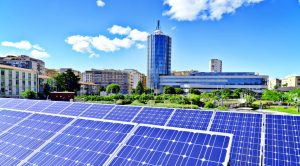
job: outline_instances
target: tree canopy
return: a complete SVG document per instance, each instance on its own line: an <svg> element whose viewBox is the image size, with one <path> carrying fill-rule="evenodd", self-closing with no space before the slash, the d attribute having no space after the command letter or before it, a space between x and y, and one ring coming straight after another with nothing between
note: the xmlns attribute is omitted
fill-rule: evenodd
<svg viewBox="0 0 300 166"><path fill-rule="evenodd" d="M164 89L164 94L175 94L175 89L171 86L165 86Z"/></svg>
<svg viewBox="0 0 300 166"><path fill-rule="evenodd" d="M68 69L66 72L58 74L55 78L57 89L57 91L64 91L75 92L79 90L80 90L80 86L79 82L80 78L74 74L72 70Z"/></svg>
<svg viewBox="0 0 300 166"><path fill-rule="evenodd" d="M144 93L144 88L141 81L139 81L136 87L135 92L136 93L140 95Z"/></svg>
<svg viewBox="0 0 300 166"><path fill-rule="evenodd" d="M120 92L120 86L117 84L109 84L106 88L106 93L111 93L116 94Z"/></svg>

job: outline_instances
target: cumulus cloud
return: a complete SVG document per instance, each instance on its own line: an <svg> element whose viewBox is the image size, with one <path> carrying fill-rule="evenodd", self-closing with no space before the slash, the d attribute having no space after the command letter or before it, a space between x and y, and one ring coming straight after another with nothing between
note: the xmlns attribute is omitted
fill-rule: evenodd
<svg viewBox="0 0 300 166"><path fill-rule="evenodd" d="M175 19L179 21L192 21L197 19L208 20L218 20L222 19L223 15L226 14L233 13L239 8L243 6L247 6L252 4L256 4L261 2L264 0L184 0L186 1L180 0L164 0L164 4L169 6L171 8L170 9L164 12L163 15L169 16L173 19Z"/></svg>
<svg viewBox="0 0 300 166"><path fill-rule="evenodd" d="M105 2L102 0L97 0L96 2L97 6L101 7L105 6Z"/></svg>
<svg viewBox="0 0 300 166"><path fill-rule="evenodd" d="M32 57L39 59L48 58L50 56L47 52L43 51L36 50L32 50L30 54L31 54Z"/></svg>
<svg viewBox="0 0 300 166"><path fill-rule="evenodd" d="M136 43L136 47L139 49L144 49L146 46L143 44L138 43L137 45Z"/></svg>
<svg viewBox="0 0 300 166"><path fill-rule="evenodd" d="M7 47L13 47L19 49L30 50L32 47L31 43L27 41L14 42L4 41L0 43L2 44L0 45Z"/></svg>
<svg viewBox="0 0 300 166"><path fill-rule="evenodd" d="M143 42L147 40L147 36L150 35L146 32L140 31L136 29L133 29L127 26L128 27L124 27L117 25L113 25L112 27L107 29L111 34L126 35L125 37L121 38L110 38L106 36L102 35L94 36L86 36L76 35L68 37L65 41L67 43L71 45L72 45L72 49L77 52L90 54L90 57L94 57L99 56L96 52L97 51L108 52L114 52L119 50L123 48L126 49L131 48L135 43L136 42ZM135 44L138 49L144 48L143 44L138 43L140 44Z"/></svg>
<svg viewBox="0 0 300 166"><path fill-rule="evenodd" d="M131 29L131 28L127 26L128 27L117 26L119 25L114 25L110 28L108 28L108 31L112 34L127 35L130 33Z"/></svg>

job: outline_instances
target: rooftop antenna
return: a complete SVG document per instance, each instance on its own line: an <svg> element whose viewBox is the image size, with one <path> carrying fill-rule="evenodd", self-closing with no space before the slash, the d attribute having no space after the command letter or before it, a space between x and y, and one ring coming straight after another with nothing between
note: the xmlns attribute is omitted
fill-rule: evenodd
<svg viewBox="0 0 300 166"><path fill-rule="evenodd" d="M157 25L156 30L160 30L160 20L157 20Z"/></svg>

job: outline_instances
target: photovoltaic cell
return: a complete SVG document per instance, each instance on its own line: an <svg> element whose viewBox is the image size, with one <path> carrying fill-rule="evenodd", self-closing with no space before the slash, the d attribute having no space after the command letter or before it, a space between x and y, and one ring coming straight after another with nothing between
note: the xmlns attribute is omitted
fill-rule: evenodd
<svg viewBox="0 0 300 166"><path fill-rule="evenodd" d="M2 110L1 112L0 110L0 133L7 129L11 127L15 124L31 114L28 113L20 112L6 110Z"/></svg>
<svg viewBox="0 0 300 166"><path fill-rule="evenodd" d="M114 158L111 163L111 165L125 166L126 165L179 165L191 166L195 165L212 166L227 166L231 142L231 135L221 135L198 131L183 131L176 129L151 127L145 126L140 126L135 132L133 136L131 136L126 144L122 148Z"/></svg>
<svg viewBox="0 0 300 166"><path fill-rule="evenodd" d="M40 101L34 105L28 108L27 107L27 111L41 112L42 111L46 108L55 103L56 102L50 101L41 101L43 100Z"/></svg>
<svg viewBox="0 0 300 166"><path fill-rule="evenodd" d="M7 98L0 98L0 106L1 106L5 104L11 100L13 99Z"/></svg>
<svg viewBox="0 0 300 166"><path fill-rule="evenodd" d="M29 155L36 149L40 146L68 123L70 122L70 118L57 117L45 115L33 115L18 125L14 127L4 134L0 135L0 165L16 165L19 163Z"/></svg>
<svg viewBox="0 0 300 166"><path fill-rule="evenodd" d="M22 103L26 101L25 100L17 99L13 99L9 101L0 107L9 109L13 108Z"/></svg>
<svg viewBox="0 0 300 166"><path fill-rule="evenodd" d="M37 103L40 101L37 100L27 100L21 104L17 105L14 107L12 108L14 109L21 110L25 110Z"/></svg>
<svg viewBox="0 0 300 166"><path fill-rule="evenodd" d="M29 165L41 165L45 164L49 165L103 165L104 163L110 156L119 145L133 127L133 125L121 124L108 122L104 122L85 120L77 120L76 122L66 129L63 133L58 136L48 144L39 152L32 157L28 162Z"/></svg>
<svg viewBox="0 0 300 166"><path fill-rule="evenodd" d="M165 124L172 113L174 109L160 108L156 108L144 107L143 109L137 116L134 120L134 122L139 123L152 124L159 125L163 125Z"/></svg>
<svg viewBox="0 0 300 166"><path fill-rule="evenodd" d="M138 107L122 106L117 106L104 118L106 119L122 121L126 121L128 122L132 121L132 120L142 107Z"/></svg>
<svg viewBox="0 0 300 166"><path fill-rule="evenodd" d="M212 117L213 111L207 111L195 110L191 110L177 109L173 115L170 121L169 120L168 126L184 128L195 129L202 130L206 130Z"/></svg>
<svg viewBox="0 0 300 166"><path fill-rule="evenodd" d="M300 116L278 115L266 115L266 121L265 144L264 161L264 165L269 166L293 166L300 165Z"/></svg>
<svg viewBox="0 0 300 166"><path fill-rule="evenodd" d="M100 119L104 117L114 106L115 105L106 105L94 104L81 115L83 117L98 118Z"/></svg>
<svg viewBox="0 0 300 166"><path fill-rule="evenodd" d="M84 112L91 104L79 103L72 103L72 105L67 108L60 113L61 114L68 115L77 116Z"/></svg>
<svg viewBox="0 0 300 166"><path fill-rule="evenodd" d="M49 107L42 111L44 113L49 113L58 114L72 104L69 102L55 102L55 103L49 106Z"/></svg>
<svg viewBox="0 0 300 166"><path fill-rule="evenodd" d="M260 155L262 123L262 115L260 114L243 113L225 112L216 112L211 128L211 131L221 132L228 133L233 133L233 141L231 150L230 161L230 165L231 165L256 166L260 164Z"/></svg>

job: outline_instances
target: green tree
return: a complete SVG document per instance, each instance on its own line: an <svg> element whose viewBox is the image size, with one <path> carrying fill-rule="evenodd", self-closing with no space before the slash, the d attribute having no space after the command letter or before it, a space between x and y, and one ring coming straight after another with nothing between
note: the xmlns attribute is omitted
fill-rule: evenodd
<svg viewBox="0 0 300 166"><path fill-rule="evenodd" d="M184 92L184 90L180 88L175 88L175 94L183 94Z"/></svg>
<svg viewBox="0 0 300 166"><path fill-rule="evenodd" d="M282 101L283 95L282 93L276 90L265 90L262 95L262 99L266 100L277 101Z"/></svg>
<svg viewBox="0 0 300 166"><path fill-rule="evenodd" d="M117 84L109 84L106 88L106 93L111 93L116 94L120 92L120 86Z"/></svg>
<svg viewBox="0 0 300 166"><path fill-rule="evenodd" d="M79 82L80 78L74 74L72 70L68 69L66 72L58 74L55 78L57 89L59 91L64 91L75 92L79 90L80 90L80 86Z"/></svg>
<svg viewBox="0 0 300 166"><path fill-rule="evenodd" d="M243 89L237 88L239 89L235 89L232 93L232 98L236 98L236 99L241 97L243 91L241 90Z"/></svg>
<svg viewBox="0 0 300 166"><path fill-rule="evenodd" d="M175 89L171 86L165 86L164 89L164 94L175 94Z"/></svg>
<svg viewBox="0 0 300 166"><path fill-rule="evenodd" d="M191 88L189 91L190 94L194 94L199 95L202 93L197 89Z"/></svg>
<svg viewBox="0 0 300 166"><path fill-rule="evenodd" d="M221 92L221 98L223 99L227 99L231 97L232 93L233 92L229 89L222 89Z"/></svg>
<svg viewBox="0 0 300 166"><path fill-rule="evenodd" d="M37 93L31 90L28 89L26 90L25 91L21 93L21 96L28 99L36 99L37 97Z"/></svg>
<svg viewBox="0 0 300 166"><path fill-rule="evenodd" d="M46 97L50 95L51 89L50 85L47 83L45 83L41 86L43 86L43 93L45 97L46 95Z"/></svg>
<svg viewBox="0 0 300 166"><path fill-rule="evenodd" d="M255 101L257 100L252 96L246 96L244 97L246 106L249 106Z"/></svg>
<svg viewBox="0 0 300 166"><path fill-rule="evenodd" d="M99 94L104 91L105 91L105 87L101 85L100 85L97 90L98 95Z"/></svg>
<svg viewBox="0 0 300 166"><path fill-rule="evenodd" d="M139 81L136 87L135 92L140 95L144 93L144 88L141 81Z"/></svg>

